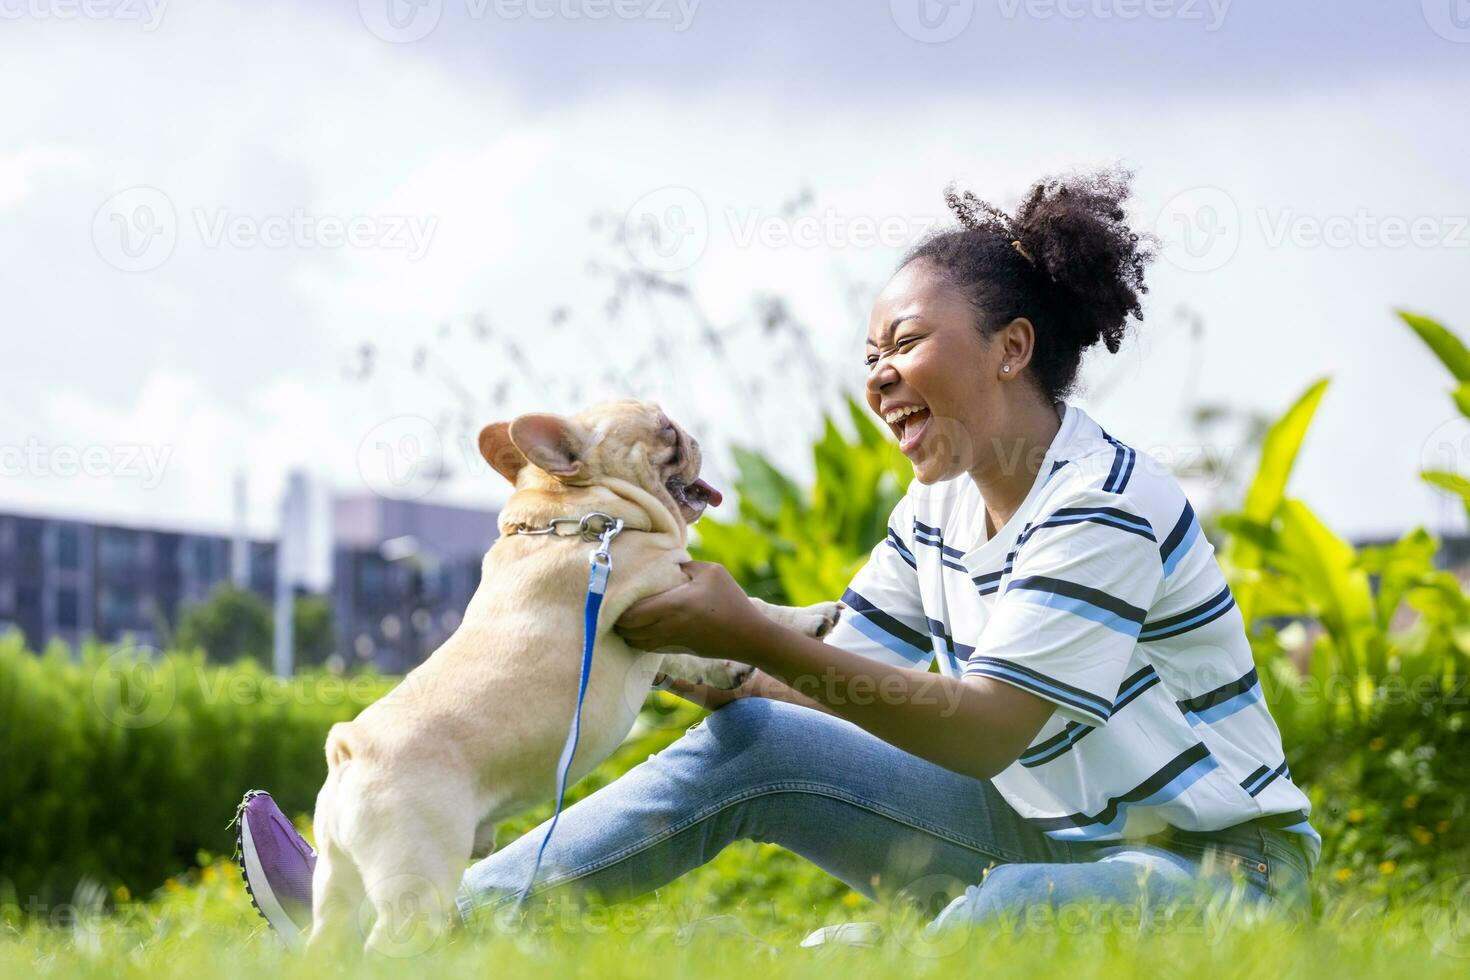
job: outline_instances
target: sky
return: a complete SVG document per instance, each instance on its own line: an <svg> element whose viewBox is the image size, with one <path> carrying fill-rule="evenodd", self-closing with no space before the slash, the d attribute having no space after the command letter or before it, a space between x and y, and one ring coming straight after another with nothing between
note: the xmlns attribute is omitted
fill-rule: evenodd
<svg viewBox="0 0 1470 980"><path fill-rule="evenodd" d="M1470 116L1470 5L1461 0L1320 3L1256 0L746 0L297 0L0 0L0 509L225 530L237 472L246 474L251 527L270 533L288 471L304 468L323 493L380 493L493 507L506 488L475 456L472 435L485 422L629 394L657 399L709 448L711 481L729 486L731 443L751 446L803 474L822 411L861 387L867 308L907 246L943 220L942 189L952 181L1008 208L1041 176L1121 163L1135 172L1134 223L1164 239L1141 321L1118 356L1089 355L1077 401L1117 437L1169 461L1244 452L1227 433L1202 440L1189 418L1200 403L1277 415L1317 378L1332 378L1291 487L1344 535L1464 530L1464 516L1416 478L1425 466L1470 471L1470 428L1452 407L1448 377L1393 312L1408 307L1470 334ZM801 337L759 326L775 298L802 329Z"/></svg>

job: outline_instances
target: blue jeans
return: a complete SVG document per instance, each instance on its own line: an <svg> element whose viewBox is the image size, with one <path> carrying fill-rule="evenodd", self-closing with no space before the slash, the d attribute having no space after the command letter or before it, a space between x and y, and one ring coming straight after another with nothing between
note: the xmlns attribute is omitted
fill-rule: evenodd
<svg viewBox="0 0 1470 980"><path fill-rule="evenodd" d="M1161 903L1234 889L1250 901L1301 907L1310 870L1306 854L1288 833L1249 824L1212 834L1179 834L1137 843L1078 843L1053 840L1023 821L989 782L962 776L908 754L838 718L786 703L751 697L720 707L669 747L564 811L545 856L535 894L539 897L571 885L613 901L648 892L709 861L733 841L774 842L809 860L870 898L889 897L904 890L947 924L973 922L1076 902ZM470 924L514 900L529 875L545 824L468 869L457 902Z"/></svg>

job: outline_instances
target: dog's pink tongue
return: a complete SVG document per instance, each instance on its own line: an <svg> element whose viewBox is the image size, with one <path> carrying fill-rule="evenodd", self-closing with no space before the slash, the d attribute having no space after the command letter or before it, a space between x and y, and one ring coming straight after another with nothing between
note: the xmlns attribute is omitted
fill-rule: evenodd
<svg viewBox="0 0 1470 980"><path fill-rule="evenodd" d="M697 479L692 486L699 488L703 491L707 498L709 505L717 507L722 503L723 497L720 491L714 488L703 479Z"/></svg>

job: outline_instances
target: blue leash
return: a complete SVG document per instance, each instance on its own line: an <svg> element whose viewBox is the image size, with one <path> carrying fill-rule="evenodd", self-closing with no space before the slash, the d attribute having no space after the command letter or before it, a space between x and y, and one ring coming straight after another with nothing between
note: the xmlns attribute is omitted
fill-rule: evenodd
<svg viewBox="0 0 1470 980"><path fill-rule="evenodd" d="M584 536L592 534L587 521L595 516L605 520L603 530L597 534L599 546L589 557L589 572L584 615L583 647L578 690L575 707L568 735L563 747L557 770L557 792L554 812L538 849L531 873L516 901L517 908L523 906L534 887L545 852L555 830L563 807L572 762L579 740L582 712L591 671L598 619L611 571L610 543L623 529L624 521L599 513L585 515L578 524Z"/></svg>

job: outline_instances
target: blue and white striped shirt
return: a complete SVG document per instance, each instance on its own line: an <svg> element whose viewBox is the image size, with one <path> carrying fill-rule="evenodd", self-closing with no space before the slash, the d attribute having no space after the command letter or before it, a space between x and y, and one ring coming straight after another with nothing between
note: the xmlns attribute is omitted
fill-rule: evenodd
<svg viewBox="0 0 1470 980"><path fill-rule="evenodd" d="M849 610L826 641L869 657L924 669L937 657L941 671L955 677L986 676L1012 684L1056 704L1055 713L1021 757L993 782L1020 815L1059 840L1111 840L1152 835L1170 826L1189 831L1213 831L1258 818L1305 836L1314 855L1321 841L1307 820L1311 806L1288 772L1278 729L1265 703L1241 616L1189 502L1167 469L1109 436L1079 408L1069 406L1025 502L994 538L986 539L984 502L969 474L926 486L915 482L891 516L888 533L843 596Z"/></svg>

